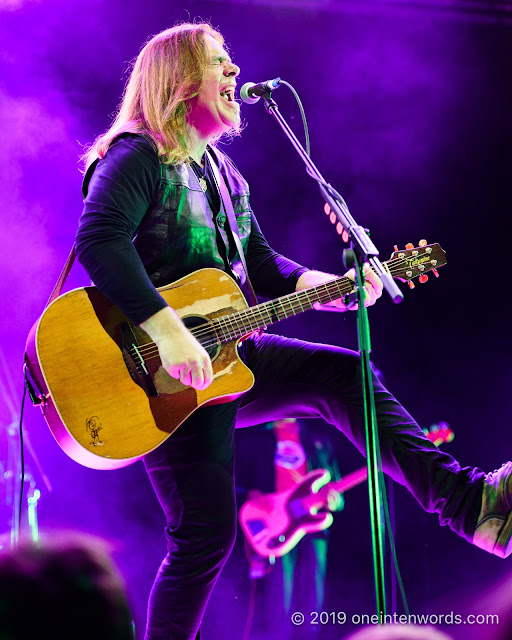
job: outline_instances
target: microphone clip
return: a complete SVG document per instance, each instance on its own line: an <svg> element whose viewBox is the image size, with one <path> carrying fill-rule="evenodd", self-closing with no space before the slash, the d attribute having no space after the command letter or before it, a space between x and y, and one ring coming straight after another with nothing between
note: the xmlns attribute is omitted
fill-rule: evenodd
<svg viewBox="0 0 512 640"><path fill-rule="evenodd" d="M260 83L256 83L248 82L243 85L240 90L240 97L242 101L249 104L253 104L259 101L261 97L265 97L270 98L270 93L281 85L281 81L280 77Z"/></svg>

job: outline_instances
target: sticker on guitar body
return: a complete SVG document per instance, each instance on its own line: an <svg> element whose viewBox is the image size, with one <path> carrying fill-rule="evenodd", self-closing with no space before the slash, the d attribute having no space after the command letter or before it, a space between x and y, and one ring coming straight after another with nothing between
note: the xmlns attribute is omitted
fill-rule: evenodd
<svg viewBox="0 0 512 640"><path fill-rule="evenodd" d="M103 428L98 416L93 416L90 418L86 419L86 429L90 434L92 438L91 444L94 446L103 446L104 443L99 439L99 431L103 429Z"/></svg>

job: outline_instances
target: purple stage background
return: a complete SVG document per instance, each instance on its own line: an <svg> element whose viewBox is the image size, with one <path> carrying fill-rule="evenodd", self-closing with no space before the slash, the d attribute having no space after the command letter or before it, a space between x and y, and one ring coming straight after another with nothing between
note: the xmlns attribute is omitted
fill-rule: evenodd
<svg viewBox="0 0 512 640"><path fill-rule="evenodd" d="M364 11L340 2L336 10L262 3L64 0L0 0L0 209L2 218L1 291L2 379L12 379L18 411L22 388L21 366L25 337L46 301L70 249L81 208L79 157L85 145L107 128L126 79L125 69L147 37L176 22L201 17L222 30L242 71L239 84L281 76L301 94L310 126L312 156L327 180L343 194L355 218L369 229L385 260L394 246L423 239L441 244L449 258L439 277L408 291L402 305L394 306L385 296L370 312L374 363L383 370L387 384L423 426L445 419L457 434L447 447L463 463L492 470L512 455L510 396L512 352L508 217L511 205L512 95L512 30L508 23L411 8L403 11L383 3L364 2ZM59 451L39 412L28 406L24 427L54 490L47 491L29 453L26 461L42 492L38 510L41 529L78 528L108 537L119 547L115 558L125 574L140 635L148 591L164 550L163 518L140 463L116 472L99 472L80 467ZM306 265L340 273L342 245L323 212L323 201L282 134L260 104L241 108L247 126L242 137L224 146L252 185L252 204L271 246ZM396 488L396 537L399 561L412 613L497 613L498 601L477 606L478 599L512 571L512 566L470 546L424 513L401 487ZM325 611L373 614L374 604L366 490L360 486L347 496L345 510L336 516L332 530ZM220 580L204 624L204 639L241 638L247 610L247 567L239 548ZM279 332L356 348L355 315L311 313L279 325ZM302 139L300 114L285 86L274 95L291 126ZM362 459L341 435L333 434L343 473L362 465ZM6 465L7 426L14 420L7 402L0 402L0 462ZM456 637L493 637L491 628L448 629ZM89 283L81 267L76 265L69 280L69 288ZM321 638L340 638L350 627L321 629Z"/></svg>

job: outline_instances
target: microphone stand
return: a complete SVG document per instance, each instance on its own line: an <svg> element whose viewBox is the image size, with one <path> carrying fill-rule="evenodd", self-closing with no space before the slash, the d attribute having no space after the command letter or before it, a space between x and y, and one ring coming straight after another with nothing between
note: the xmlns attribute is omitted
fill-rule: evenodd
<svg viewBox="0 0 512 640"><path fill-rule="evenodd" d="M368 316L364 301L364 284L363 265L367 261L381 279L384 287L395 304L403 301L403 295L391 276L385 269L378 257L379 253L365 229L356 223L341 195L330 185L326 182L279 111L278 106L271 96L271 89L262 95L267 112L275 119L291 142L306 166L307 174L318 182L321 193L350 237L352 249L344 252L344 261L347 268L354 267L356 275L355 282L355 292L346 297L348 305L358 304L357 316L358 342L361 357L362 385L367 456L369 499L377 614L381 616L386 614L384 567L384 522L380 488L383 480L379 467L380 457L375 406L370 358L371 349Z"/></svg>

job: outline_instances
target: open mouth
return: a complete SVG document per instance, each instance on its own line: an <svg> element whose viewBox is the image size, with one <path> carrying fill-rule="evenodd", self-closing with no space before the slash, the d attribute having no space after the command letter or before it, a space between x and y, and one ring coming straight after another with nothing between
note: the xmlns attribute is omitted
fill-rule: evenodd
<svg viewBox="0 0 512 640"><path fill-rule="evenodd" d="M226 101L231 103L235 101L234 94L234 87L227 87L227 88L220 92L220 96Z"/></svg>

